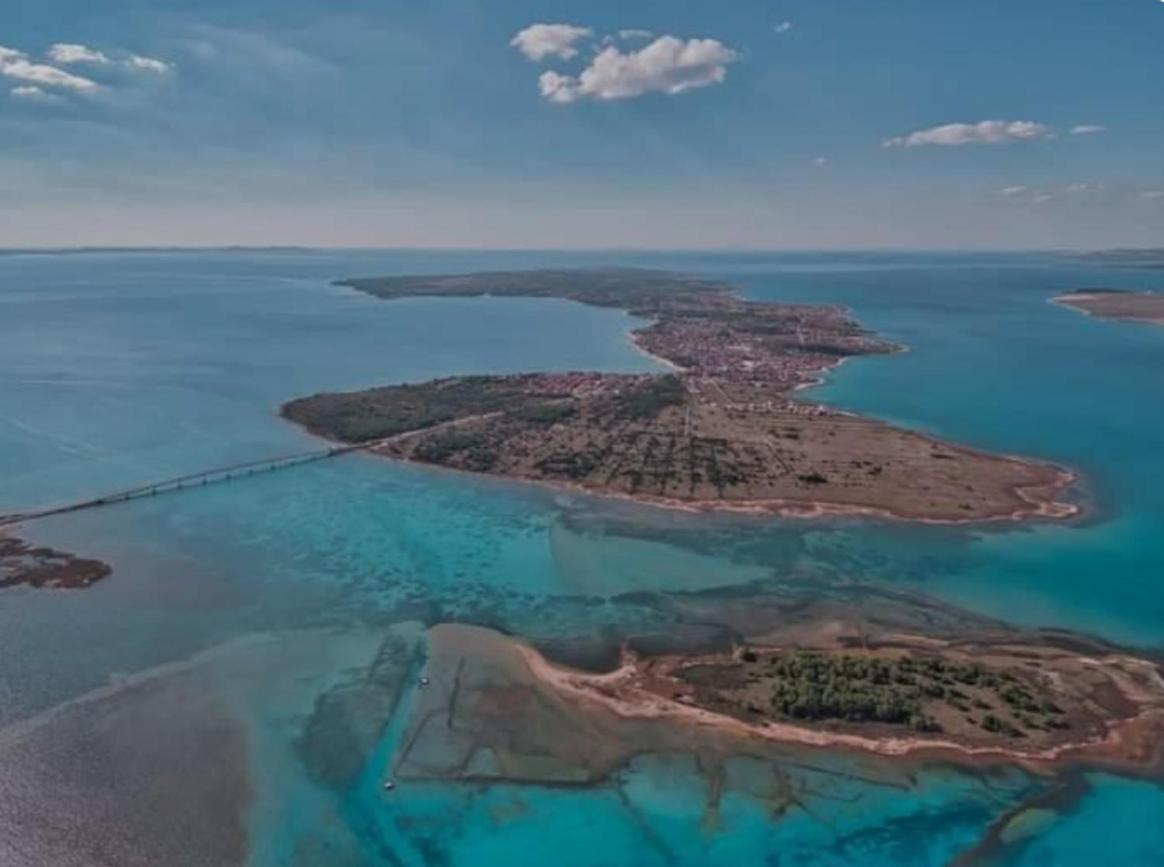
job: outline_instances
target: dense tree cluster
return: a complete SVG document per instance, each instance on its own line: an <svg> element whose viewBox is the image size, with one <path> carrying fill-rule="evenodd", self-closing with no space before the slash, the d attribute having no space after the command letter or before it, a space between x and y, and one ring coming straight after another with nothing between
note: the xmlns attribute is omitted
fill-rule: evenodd
<svg viewBox="0 0 1164 867"><path fill-rule="evenodd" d="M669 374L648 379L633 387L626 389L616 397L615 418L640 420L656 418L667 407L682 405L686 400L686 391L679 375Z"/></svg>
<svg viewBox="0 0 1164 867"><path fill-rule="evenodd" d="M941 700L986 731L1016 737L1024 737L1024 729L1059 729L1069 727L1062 710L1051 699L1034 695L1029 686L1008 671L990 672L977 664L948 662L938 657L915 657L907 655L894 659L849 655L834 656L806 651L793 651L768 658L764 678L773 680L772 705L776 713L792 719L908 724L921 731L940 731L940 726L923 711L927 701ZM758 663L756 653L747 650L740 658L746 663ZM979 719L977 711L988 711Z"/></svg>
<svg viewBox="0 0 1164 867"><path fill-rule="evenodd" d="M283 406L283 415L306 426L309 430L346 442L363 442L436 426L462 417L506 410L513 411L528 402L538 404L546 402L544 397L535 398L528 395L522 378L470 376L441 379L421 384L407 384L347 393L323 394L291 401Z"/></svg>
<svg viewBox="0 0 1164 867"><path fill-rule="evenodd" d="M518 407L507 412L506 416L514 420L536 425L549 426L566 420L576 415L578 411L576 404L572 401L556 401L531 402Z"/></svg>
<svg viewBox="0 0 1164 867"><path fill-rule="evenodd" d="M769 663L776 680L772 696L773 707L779 714L795 719L821 720L834 719L852 722L877 722L907 724L924 731L938 730L937 723L922 713L923 692L915 677L901 669L899 663L866 657L834 656L798 651L773 657Z"/></svg>
<svg viewBox="0 0 1164 867"><path fill-rule="evenodd" d="M464 469L477 472L485 472L493 467L497 459L497 454L485 436L476 432L449 431L424 440L418 444L414 452L415 459L429 463L444 464L455 455L459 455L459 463Z"/></svg>
<svg viewBox="0 0 1164 867"><path fill-rule="evenodd" d="M384 277L348 280L341 283L376 296L388 299L419 296L446 297L500 296L565 298L596 306L622 308L645 315L693 304L700 309L727 295L730 287L721 283L659 270L627 268L604 268L600 269L545 269L486 272L467 274Z"/></svg>

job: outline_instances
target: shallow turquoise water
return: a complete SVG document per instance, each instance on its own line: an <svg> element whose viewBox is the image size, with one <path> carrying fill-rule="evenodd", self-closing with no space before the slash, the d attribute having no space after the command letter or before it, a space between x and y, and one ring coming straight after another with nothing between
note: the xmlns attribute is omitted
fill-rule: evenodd
<svg viewBox="0 0 1164 867"><path fill-rule="evenodd" d="M1078 526L962 530L873 523L691 518L355 457L252 480L44 522L30 536L108 559L117 574L84 594L8 591L0 596L0 724L17 722L108 683L110 675L148 670L256 633L375 628L405 619L464 620L542 636L577 635L621 623L650 624L658 614L621 593L715 589L774 576L811 583L853 577L909 586L1007 621L1075 628L1146 648L1164 645L1164 465L1156 452L1164 426L1158 373L1164 360L1164 329L1099 322L1045 303L1057 291L1084 285L1159 287L1160 273L1075 267L1034 257L568 256L521 254L283 252L0 256L0 511L50 503L205 467L311 447L313 441L275 416L279 402L304 393L478 370L652 369L625 339L628 316L559 302L492 299L384 303L328 284L349 275L618 262L678 268L728 278L754 297L848 304L863 322L910 346L909 354L847 363L818 393L829 401L984 447L1055 460L1082 470L1095 516ZM305 775L295 745L305 711L330 677L285 674L287 691L273 693L240 675L210 677L250 734L252 864L316 863L809 864L943 864L972 847L994 820L1042 784L1020 777L986 780L935 767L891 789L806 771L804 804L775 820L757 799L729 788L708 823L706 781L684 756L642 757L610 785L591 790L412 785L385 806L377 777L398 733L389 726L364 778L327 787ZM1003 861L1024 864L1161 863L1162 825L1118 817L1164 815L1164 794L1154 785L1097 776L1086 795L1043 833L995 854ZM1118 828L1120 859L1107 860L1106 830ZM357 663L337 650L332 681Z"/></svg>
<svg viewBox="0 0 1164 867"><path fill-rule="evenodd" d="M748 282L758 296L777 298L817 297L851 306L862 321L911 347L909 354L848 364L819 394L828 401L994 450L1036 456L1079 469L1099 515L1089 527L1041 527L1024 532L980 533L974 545L951 558L943 551L926 552L935 559L920 579L930 591L974 608L1036 625L1054 624L1103 633L1114 639L1159 646L1164 639L1164 597L1158 582L1164 571L1164 548L1158 538L1164 509L1164 464L1155 450L1164 424L1158 372L1164 346L1164 329L1099 321L1047 302L1049 297L1069 287L1161 288L1164 278L1149 271L1081 269L1020 259L1014 262L970 261L953 270L920 268L837 275L784 275L764 283Z"/></svg>

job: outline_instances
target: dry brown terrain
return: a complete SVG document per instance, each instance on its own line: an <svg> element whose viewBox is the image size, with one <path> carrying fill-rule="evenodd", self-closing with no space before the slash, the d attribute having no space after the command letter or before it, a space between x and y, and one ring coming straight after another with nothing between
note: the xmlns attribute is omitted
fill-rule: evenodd
<svg viewBox="0 0 1164 867"><path fill-rule="evenodd" d="M1158 325L1164 325L1164 294L1126 291L1100 290L1082 290L1056 296L1052 301L1100 318L1127 320L1146 322Z"/></svg>
<svg viewBox="0 0 1164 867"><path fill-rule="evenodd" d="M632 333L638 347L671 365L676 373L640 376L584 373L460 377L353 393L316 395L285 404L283 414L318 434L345 442L375 442L378 454L463 470L576 487L588 491L680 507L772 511L794 514L860 513L945 522L1075 514L1076 509L1055 499L1074 478L1060 467L972 450L880 422L843 413L799 398L795 392L818 381L823 372L851 356L898 351L897 347L866 332L840 308L751 302L732 297L723 286L649 272L591 272L581 271L357 281L357 287L381 296L496 294L554 296L604 306L620 306L654 321Z"/></svg>

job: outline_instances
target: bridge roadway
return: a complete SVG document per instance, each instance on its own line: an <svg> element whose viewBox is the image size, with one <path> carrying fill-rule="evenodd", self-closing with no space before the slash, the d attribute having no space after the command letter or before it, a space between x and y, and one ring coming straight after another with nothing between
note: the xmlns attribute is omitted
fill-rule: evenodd
<svg viewBox="0 0 1164 867"><path fill-rule="evenodd" d="M236 464L168 479L93 498L58 505L23 513L0 515L0 527L8 526L63 514L96 508L190 488L203 487L261 473L268 473L369 449L384 443L385 439L375 440Z"/></svg>

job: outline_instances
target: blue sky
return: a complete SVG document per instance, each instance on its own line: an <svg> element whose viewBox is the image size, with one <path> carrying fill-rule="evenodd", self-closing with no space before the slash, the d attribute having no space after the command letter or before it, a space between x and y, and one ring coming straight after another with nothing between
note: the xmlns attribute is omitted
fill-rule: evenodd
<svg viewBox="0 0 1164 867"><path fill-rule="evenodd" d="M111 244L307 244L360 246L814 248L984 248L1164 245L1164 4L1158 0L881 0L515 2L511 0L101 0L7 0L0 9L0 246Z"/></svg>

